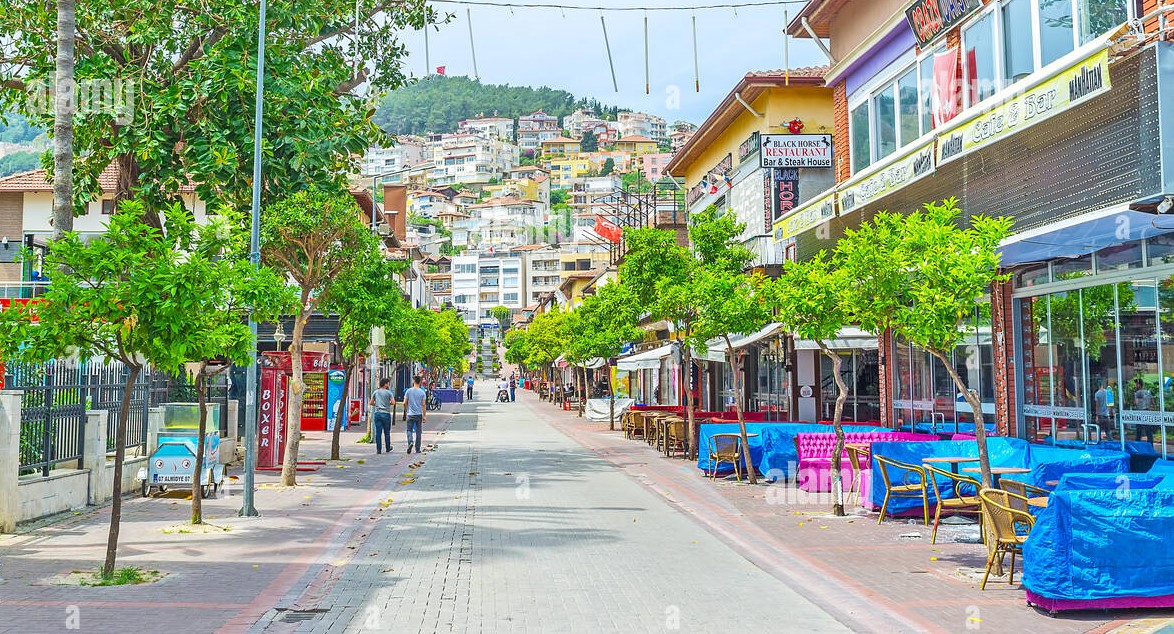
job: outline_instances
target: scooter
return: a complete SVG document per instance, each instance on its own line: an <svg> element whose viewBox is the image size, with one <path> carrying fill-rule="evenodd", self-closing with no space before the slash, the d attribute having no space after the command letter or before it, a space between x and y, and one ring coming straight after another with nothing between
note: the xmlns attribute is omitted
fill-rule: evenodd
<svg viewBox="0 0 1174 634"><path fill-rule="evenodd" d="M510 402L509 392L505 389L500 389L497 395L496 400L498 402Z"/></svg>

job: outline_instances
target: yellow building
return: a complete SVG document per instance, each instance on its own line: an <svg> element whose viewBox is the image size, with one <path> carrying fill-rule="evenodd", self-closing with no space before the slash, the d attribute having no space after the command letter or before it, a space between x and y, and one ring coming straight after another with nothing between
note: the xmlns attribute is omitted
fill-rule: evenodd
<svg viewBox="0 0 1174 634"><path fill-rule="evenodd" d="M527 177L509 179L500 184L484 186L483 191L487 193L489 198L504 198L511 197L539 201L545 203L549 202L550 179L543 176L540 180Z"/></svg>
<svg viewBox="0 0 1174 634"><path fill-rule="evenodd" d="M665 172L684 181L686 188L686 207L691 214L713 204L734 215L747 226L742 237L744 244L756 254L754 265L779 264L793 252L786 243L774 240L774 232L807 203L822 199L824 193L836 184L830 152L847 152L847 148L832 147L826 158L827 167L802 167L791 169L765 168L761 166L762 135L789 135L798 131L813 143L832 142L835 125L832 89L825 87L823 79L826 66L782 71L751 72L745 75L667 165Z"/></svg>
<svg viewBox="0 0 1174 634"><path fill-rule="evenodd" d="M581 149L580 141L561 136L546 140L541 142L541 154L544 156L551 156L575 154L579 153Z"/></svg>
<svg viewBox="0 0 1174 634"><path fill-rule="evenodd" d="M628 136L619 139L614 146L616 151L628 153L637 156L646 154L659 153L659 144L655 140L642 136Z"/></svg>
<svg viewBox="0 0 1174 634"><path fill-rule="evenodd" d="M548 165L551 177L551 183L553 187L566 189L573 179L587 176L594 168L592 160L577 156L554 158L550 159Z"/></svg>

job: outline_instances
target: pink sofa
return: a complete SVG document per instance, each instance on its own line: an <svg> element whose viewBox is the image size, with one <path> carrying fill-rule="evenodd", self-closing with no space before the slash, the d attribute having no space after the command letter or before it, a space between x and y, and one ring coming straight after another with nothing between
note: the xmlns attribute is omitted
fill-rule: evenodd
<svg viewBox="0 0 1174 634"><path fill-rule="evenodd" d="M801 490L809 492L831 492L831 466L835 437L835 433L800 433L795 435L796 448L799 458L797 481ZM901 441L937 441L941 439L937 435L906 432L892 432L879 431L875 432L845 432L845 443L863 443ZM845 492L849 490L852 481L853 473L847 452L842 453L841 475ZM870 477L871 465L862 465L861 498L868 499L867 490Z"/></svg>

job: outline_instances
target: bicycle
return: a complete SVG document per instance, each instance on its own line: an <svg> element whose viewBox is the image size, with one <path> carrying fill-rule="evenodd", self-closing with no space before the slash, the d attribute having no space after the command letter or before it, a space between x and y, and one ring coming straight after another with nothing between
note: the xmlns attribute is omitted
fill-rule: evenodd
<svg viewBox="0 0 1174 634"><path fill-rule="evenodd" d="M441 402L439 398L430 387L426 392L425 406L428 411L436 411L441 409Z"/></svg>

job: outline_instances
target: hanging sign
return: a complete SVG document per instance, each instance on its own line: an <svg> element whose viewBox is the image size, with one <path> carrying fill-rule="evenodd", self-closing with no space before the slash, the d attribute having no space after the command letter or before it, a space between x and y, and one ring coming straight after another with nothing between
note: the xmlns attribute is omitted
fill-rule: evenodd
<svg viewBox="0 0 1174 634"><path fill-rule="evenodd" d="M832 168L832 136L824 134L761 134L760 165L765 168Z"/></svg>
<svg viewBox="0 0 1174 634"><path fill-rule="evenodd" d="M919 46L923 49L960 22L967 16L980 7L982 3L975 0L917 0L905 11L907 20L918 42Z"/></svg>
<svg viewBox="0 0 1174 634"><path fill-rule="evenodd" d="M835 193L834 189L795 210L775 224L774 238L777 243L790 239L832 217L835 213Z"/></svg>
<svg viewBox="0 0 1174 634"><path fill-rule="evenodd" d="M933 60L932 115L935 128L941 128L961 112L961 83L959 60L959 47L951 47L940 53L934 55Z"/></svg>
<svg viewBox="0 0 1174 634"><path fill-rule="evenodd" d="M980 112L954 128L939 135L937 146L937 163L942 164L988 145L1037 123L1051 118L1072 107L1106 92L1111 88L1107 49L1103 49L1090 57L1042 81L1037 85L1017 93L998 105Z"/></svg>
<svg viewBox="0 0 1174 634"><path fill-rule="evenodd" d="M780 219L792 211L797 207L799 196L799 177L797 168L776 168L772 171L772 208L773 212L772 221Z"/></svg>
<svg viewBox="0 0 1174 634"><path fill-rule="evenodd" d="M899 157L874 169L855 179L840 190L840 213L844 214L862 205L886 195L932 173L934 169L934 143L932 139L926 143Z"/></svg>

